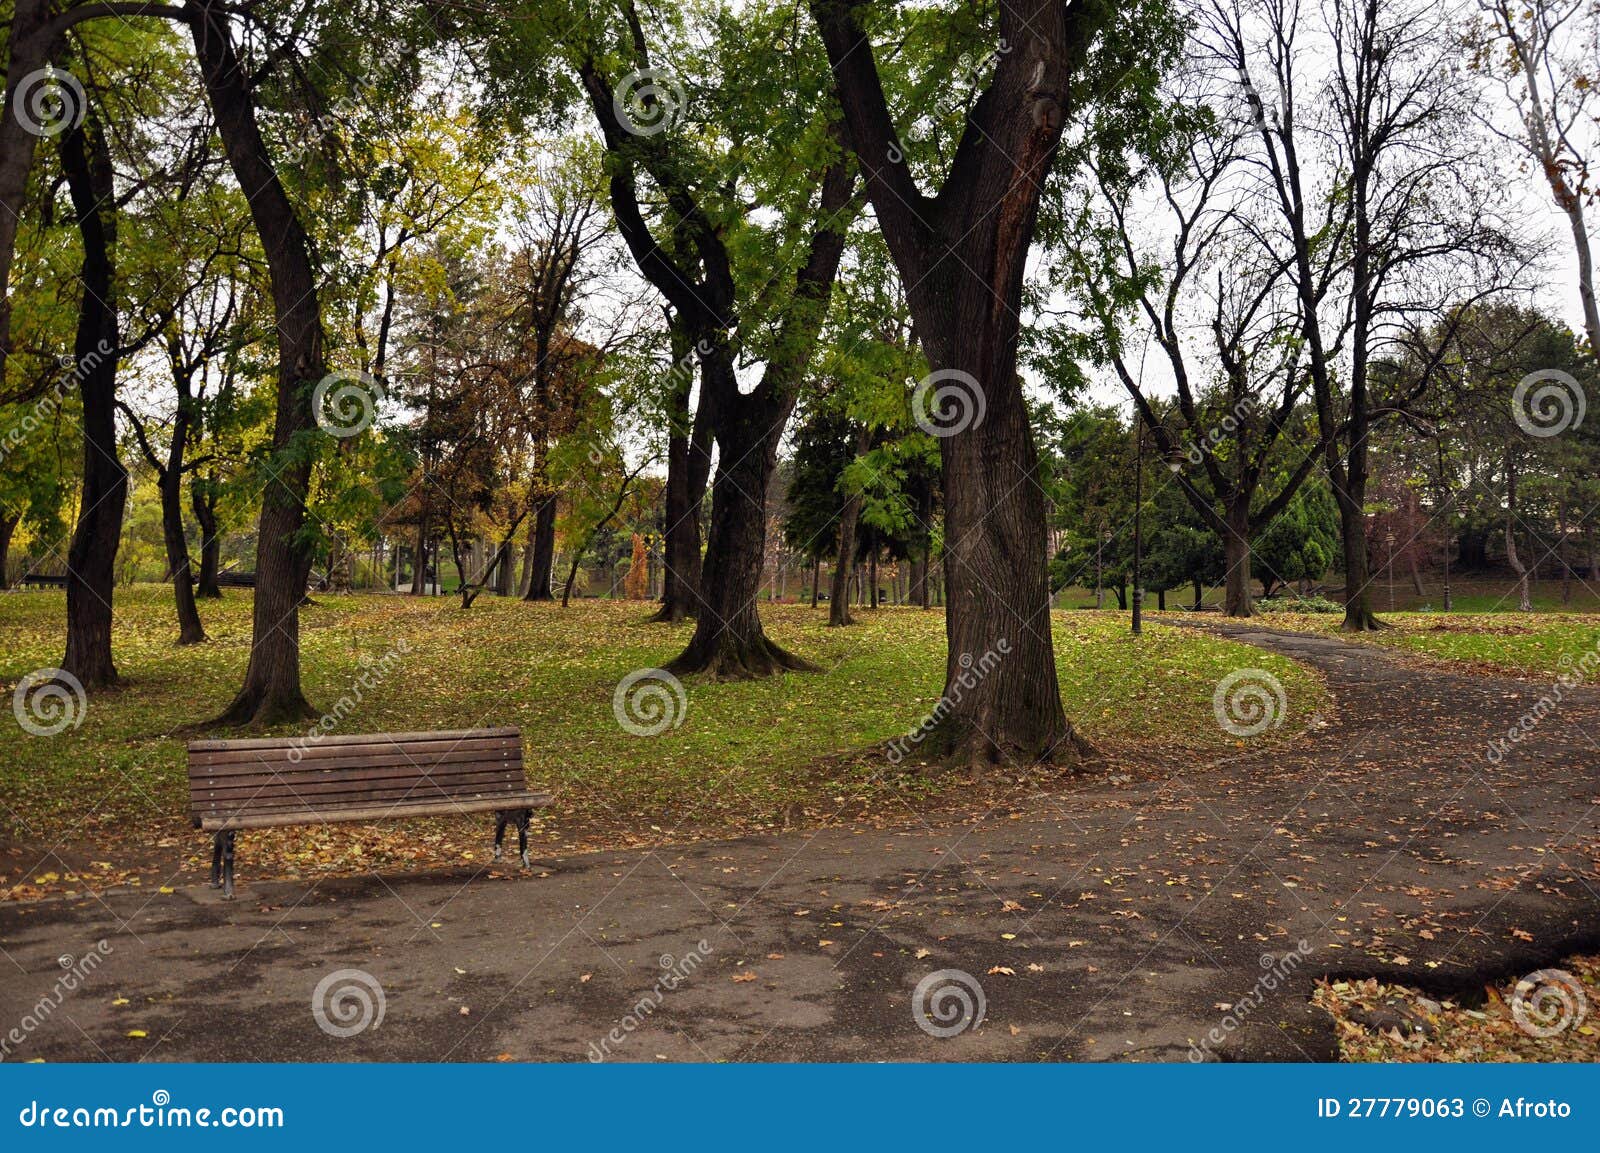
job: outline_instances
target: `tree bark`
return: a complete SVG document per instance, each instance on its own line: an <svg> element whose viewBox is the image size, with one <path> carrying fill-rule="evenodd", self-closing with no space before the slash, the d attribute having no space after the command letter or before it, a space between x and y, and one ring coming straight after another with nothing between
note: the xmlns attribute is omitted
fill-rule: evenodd
<svg viewBox="0 0 1600 1153"><path fill-rule="evenodd" d="M1227 509L1227 530L1224 535L1225 573L1225 614L1230 617L1246 618L1253 615L1252 596L1250 585L1252 563L1248 501L1247 495L1242 502L1236 498Z"/></svg>
<svg viewBox="0 0 1600 1153"><path fill-rule="evenodd" d="M1038 463L1017 366L1021 285L1044 185L1065 125L1066 103L1096 37L1114 12L1110 7L1040 0L1000 6L995 32L1004 47L988 87L974 106L940 192L930 199L918 187L888 110L872 48L848 0L811 0L879 225L907 289L910 311L938 383L966 389L964 411L954 412L934 394L945 498L946 672L947 711L924 747L956 764L1073 760L1083 751L1063 711L1051 639L1045 497L1035 479ZM1005 653L981 678L969 668L992 650Z"/></svg>
<svg viewBox="0 0 1600 1153"><path fill-rule="evenodd" d="M256 120L249 72L232 43L226 11L217 0L191 0L191 30L202 78L228 162L246 198L268 262L278 346L277 393L272 443L274 474L263 492L258 531L251 654L241 690L216 723L264 725L314 716L300 684L299 607L304 597L313 553L303 531L312 455L301 441L315 426L310 397L314 386L326 373L317 279L311 262L309 240L274 170Z"/></svg>
<svg viewBox="0 0 1600 1153"><path fill-rule="evenodd" d="M116 206L113 169L108 144L92 117L61 136L61 159L83 247L82 290L74 348L83 424L83 460L79 515L69 549L67 579L67 637L62 668L86 687L113 685L118 677L112 654L113 601L115 568L127 491L127 472L119 457L115 423L118 356L120 336L116 302Z"/></svg>
<svg viewBox="0 0 1600 1153"><path fill-rule="evenodd" d="M711 456L711 397L703 384L700 401L691 419L689 406L696 353L705 345L692 345L685 325L674 322L675 374L669 413L668 473L666 478L663 541L664 569L662 606L654 619L675 624L696 615L702 572L701 539L701 511L710 474Z"/></svg>
<svg viewBox="0 0 1600 1153"><path fill-rule="evenodd" d="M9 551L15 530L20 522L20 514L16 514L0 511L0 590L11 589L9 574Z"/></svg>
<svg viewBox="0 0 1600 1153"><path fill-rule="evenodd" d="M47 64L54 38L45 32L50 16L50 0L14 0L8 33L9 49L3 107L0 107L0 380L5 379L5 367L10 347L11 298L9 293L17 230L21 220L29 176L39 136L29 130L20 112L24 85L35 81L37 72Z"/></svg>
<svg viewBox="0 0 1600 1153"><path fill-rule="evenodd" d="M190 495L191 507L201 531L201 564L197 583L196 596L202 599L221 599L222 595L218 579L220 568L220 540L215 509L217 499L215 478L210 476L205 478L195 475L190 481Z"/></svg>
<svg viewBox="0 0 1600 1153"><path fill-rule="evenodd" d="M551 492L536 501L529 537L531 548L531 577L524 599L528 601L553 601L553 572L555 553L556 495Z"/></svg>

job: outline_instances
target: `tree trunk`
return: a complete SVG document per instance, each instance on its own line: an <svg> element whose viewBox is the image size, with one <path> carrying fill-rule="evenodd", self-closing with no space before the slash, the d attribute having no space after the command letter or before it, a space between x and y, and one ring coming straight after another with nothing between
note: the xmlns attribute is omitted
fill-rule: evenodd
<svg viewBox="0 0 1600 1153"><path fill-rule="evenodd" d="M1193 606L1193 611L1200 611L1203 607L1203 589L1202 580L1196 579L1193 582L1194 597Z"/></svg>
<svg viewBox="0 0 1600 1153"><path fill-rule="evenodd" d="M530 530L530 542L532 551L530 583L524 599L530 601L550 601L554 600L552 583L555 554L556 496L553 492L537 500Z"/></svg>
<svg viewBox="0 0 1600 1153"><path fill-rule="evenodd" d="M22 216L32 162L40 136L24 118L25 86L38 84L40 70L47 64L52 45L43 32L51 16L51 0L14 0L8 35L9 55L3 104L0 108L0 381L5 379L5 368L10 347L11 274L17 230Z"/></svg>
<svg viewBox="0 0 1600 1153"><path fill-rule="evenodd" d="M201 643L207 639L197 608L191 561L183 525L181 451L176 446L179 442L179 430L175 427L172 455L159 481L164 545L174 591L180 633L178 643L182 645Z"/></svg>
<svg viewBox="0 0 1600 1153"><path fill-rule="evenodd" d="M863 501L862 493L850 493L841 511L838 529L838 550L830 592L829 627L843 627L854 623L850 610L850 587L856 544L856 528ZM858 453L864 437L858 435Z"/></svg>
<svg viewBox="0 0 1600 1153"><path fill-rule="evenodd" d="M703 673L715 679L740 679L769 675L786 669L807 670L813 666L778 646L764 634L757 608L765 550L765 503L778 447L793 399L792 391L786 394L747 395L724 405L716 437L720 463L711 490L712 508L695 631L686 649L666 667L675 674ZM718 370L732 374L732 359L719 358Z"/></svg>
<svg viewBox="0 0 1600 1153"><path fill-rule="evenodd" d="M424 501L416 528L413 549L413 573L409 596L423 596L428 590L427 572L428 568L428 508Z"/></svg>
<svg viewBox="0 0 1600 1153"><path fill-rule="evenodd" d="M1245 618L1253 615L1251 587L1252 549L1250 538L1248 498L1231 501L1226 511L1227 530L1224 535L1224 547L1226 572L1224 611L1227 616Z"/></svg>
<svg viewBox="0 0 1600 1153"><path fill-rule="evenodd" d="M1426 591L1417 560L1414 552L1408 549L1409 566L1413 587L1416 594L1420 597L1426 596Z"/></svg>
<svg viewBox="0 0 1600 1153"><path fill-rule="evenodd" d="M74 348L83 424L83 465L78 519L69 549L67 579L67 636L62 669L87 687L115 684L117 674L112 654L113 595L128 476L119 457L115 421L119 334L115 276L116 228L114 182L109 146L92 118L61 136L61 158L83 246L82 289Z"/></svg>
<svg viewBox="0 0 1600 1153"><path fill-rule="evenodd" d="M1514 524L1516 517L1517 489L1517 474L1515 466L1508 459L1507 466L1507 513L1504 524L1504 539L1507 561L1518 579L1519 611L1526 613L1532 611L1531 594L1528 569L1520 559L1515 543Z"/></svg>
<svg viewBox="0 0 1600 1153"><path fill-rule="evenodd" d="M265 251L271 284L278 347L277 392L272 444L275 459L274 481L264 489L258 530L252 644L244 685L217 723L266 725L315 715L302 692L300 680L299 611L311 565L311 546L303 531L312 459L302 441L316 427L310 401L313 387L326 373L317 279L311 263L309 241L274 170L256 122L250 73L234 50L227 15L217 0L193 0L192 34L204 84L226 157L249 205L255 229Z"/></svg>
<svg viewBox="0 0 1600 1153"><path fill-rule="evenodd" d="M217 497L214 477L203 478L196 474L191 478L190 489L191 506L201 531L201 563L196 592L197 597L204 599L221 599L222 595L218 579L220 567L220 540L215 509Z"/></svg>
<svg viewBox="0 0 1600 1153"><path fill-rule="evenodd" d="M821 559L819 555L813 559L812 589L811 594L811 608L816 609L819 603Z"/></svg>
<svg viewBox="0 0 1600 1153"><path fill-rule="evenodd" d="M8 512L0 511L0 590L11 589L9 574L9 551L15 530L20 522L20 514L14 515Z"/></svg>
<svg viewBox="0 0 1600 1153"><path fill-rule="evenodd" d="M689 401L692 369L681 374L673 394L665 492L663 547L664 568L662 606L654 619L676 624L697 614L702 573L701 534L701 510L710 473L712 416L709 395L704 387L691 423ZM692 354L685 341L676 342L674 349L683 349L676 363L682 366Z"/></svg>
<svg viewBox="0 0 1600 1153"><path fill-rule="evenodd" d="M1567 538L1568 534L1567 517L1567 506L1564 499L1558 503L1558 538L1555 553L1556 559L1561 571L1562 587L1562 602L1564 606L1570 606L1572 597L1572 570L1567 558Z"/></svg>

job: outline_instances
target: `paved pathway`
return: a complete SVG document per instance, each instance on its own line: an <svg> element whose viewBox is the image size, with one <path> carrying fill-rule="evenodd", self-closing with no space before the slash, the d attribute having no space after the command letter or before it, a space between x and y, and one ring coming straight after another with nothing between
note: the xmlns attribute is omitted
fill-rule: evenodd
<svg viewBox="0 0 1600 1153"><path fill-rule="evenodd" d="M1320 668L1337 698L1337 715L1284 752L1262 753L1244 739L1238 757L1124 777L1095 776L961 823L889 831L845 828L547 861L531 876L500 879L460 871L306 883L244 883L233 905L205 887L0 907L0 1031L23 1023L8 1059L579 1060L601 1054L619 1060L1188 1059L1197 1048L1222 1059L1329 1059L1332 1030L1304 1001L1317 975L1384 973L1444 991L1535 968L1600 941L1600 692L1572 695L1495 763L1489 744L1536 704L1546 685L1442 671L1372 647L1245 626L1227 632ZM982 991L984 1020L947 1038L919 1029L912 1005L918 983L937 970L962 970ZM350 1037L331 1034L315 1020L312 991L338 970L360 971L323 999L327 1025L359 1022L366 981L382 987L382 1019ZM24 1022L64 981L58 958L86 958L102 940L109 951L44 1020ZM954 986L927 1008L960 1014ZM1289 700L1286 724L1308 724Z"/></svg>

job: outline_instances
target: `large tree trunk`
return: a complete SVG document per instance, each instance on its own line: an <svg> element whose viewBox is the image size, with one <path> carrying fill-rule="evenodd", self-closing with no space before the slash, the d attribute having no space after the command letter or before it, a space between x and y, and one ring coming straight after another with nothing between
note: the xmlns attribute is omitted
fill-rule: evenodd
<svg viewBox="0 0 1600 1153"><path fill-rule="evenodd" d="M226 13L216 0L193 0L192 34L203 81L229 165L248 202L269 269L278 346L277 399L272 441L274 480L263 489L257 544L252 646L243 686L217 723L265 725L315 715L300 689L299 617L313 552L303 531L312 458L302 441L315 427L310 394L326 372L317 280L311 263L308 239L274 170L256 122L249 72L234 50Z"/></svg>
<svg viewBox="0 0 1600 1153"><path fill-rule="evenodd" d="M1249 617L1253 615L1252 596L1250 587L1252 552L1248 514L1248 497L1230 502L1226 516L1227 529L1224 535L1225 575L1225 615L1232 617Z"/></svg>
<svg viewBox="0 0 1600 1153"><path fill-rule="evenodd" d="M83 467L78 521L69 548L67 580L67 635L62 669L87 687L114 684L118 676L112 656L113 594L128 475L119 457L115 423L119 333L115 291L116 209L112 163L104 136L91 119L61 136L61 158L83 245L82 290L74 348L83 422Z"/></svg>
<svg viewBox="0 0 1600 1153"><path fill-rule="evenodd" d="M550 493L539 498L534 509L534 516L530 530L531 558L531 577L524 599L530 601L550 601L554 599L552 585L555 554L556 494Z"/></svg>
<svg viewBox="0 0 1600 1153"><path fill-rule="evenodd" d="M191 507L201 532L201 562L195 595L202 599L220 599L222 595L218 578L220 569L220 540L215 510L217 497L214 477L201 478L198 474L191 479L190 490Z"/></svg>
<svg viewBox="0 0 1600 1153"><path fill-rule="evenodd" d="M811 0L850 133L881 229L907 289L910 311L933 373L918 389L919 422L930 421L939 435L946 512L944 567L947 607L946 711L924 747L956 763L1073 760L1083 751L1062 709L1051 635L1045 498L1036 478L1038 461L1017 366L1021 288L1042 192L1066 123L1067 93L1075 88L1093 42L1116 9L1039 0L999 6L994 32L1002 50L988 86L971 111L942 188L930 199L918 186L889 113L871 44L848 0ZM943 396L946 388L960 392L954 414Z"/></svg>
<svg viewBox="0 0 1600 1153"><path fill-rule="evenodd" d="M28 87L37 84L52 47L44 29L50 17L50 0L15 0L8 35L9 47L4 102L0 109L0 381L5 378L5 365L10 346L11 299L9 291L16 236L24 206L29 174L40 135L23 119Z"/></svg>
<svg viewBox="0 0 1600 1153"><path fill-rule="evenodd" d="M793 401L793 391L778 390L744 396L724 405L716 435L719 463L711 491L712 509L694 634L685 650L666 667L673 673L703 673L715 679L740 679L770 675L785 669L804 670L813 667L771 641L764 632L757 609L765 550L766 511L765 504L777 450ZM733 362L725 355L718 355L715 370L729 374L725 385L732 385Z"/></svg>
<svg viewBox="0 0 1600 1153"><path fill-rule="evenodd" d="M409 596L423 596L428 590L427 572L428 568L428 530L427 507L425 502L420 512L413 543L413 572Z"/></svg>

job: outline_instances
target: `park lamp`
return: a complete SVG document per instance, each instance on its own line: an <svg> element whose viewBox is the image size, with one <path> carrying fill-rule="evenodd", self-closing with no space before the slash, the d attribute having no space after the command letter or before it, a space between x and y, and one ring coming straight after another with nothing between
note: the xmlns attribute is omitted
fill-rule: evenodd
<svg viewBox="0 0 1600 1153"><path fill-rule="evenodd" d="M1166 454L1166 464L1170 472L1174 475L1179 474L1182 470L1184 462L1184 456L1178 444L1173 443Z"/></svg>

